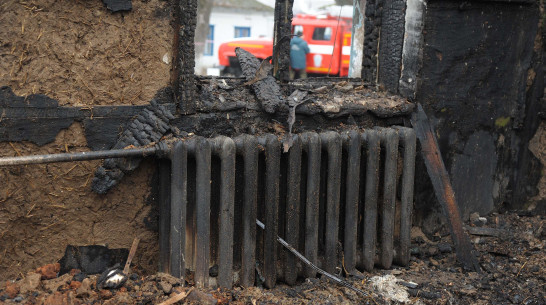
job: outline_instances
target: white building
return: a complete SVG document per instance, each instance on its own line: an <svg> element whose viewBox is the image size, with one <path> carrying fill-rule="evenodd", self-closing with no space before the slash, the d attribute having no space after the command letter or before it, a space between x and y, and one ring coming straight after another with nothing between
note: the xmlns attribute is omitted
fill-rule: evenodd
<svg viewBox="0 0 546 305"><path fill-rule="evenodd" d="M215 0L214 5L211 12L209 26L210 31L204 54L196 54L196 74L207 74L207 68L217 67L219 62L218 57L218 47L224 42L233 40L234 38L245 37L273 37L274 17L274 8L253 0Z"/></svg>

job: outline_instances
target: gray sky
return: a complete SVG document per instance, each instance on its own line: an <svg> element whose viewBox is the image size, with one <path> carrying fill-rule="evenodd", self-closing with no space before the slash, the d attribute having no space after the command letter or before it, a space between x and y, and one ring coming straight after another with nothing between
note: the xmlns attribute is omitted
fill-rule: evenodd
<svg viewBox="0 0 546 305"><path fill-rule="evenodd" d="M332 15L339 15L339 7L335 5L335 0L294 0L294 5L293 7L294 13L301 13L316 14L328 12ZM352 8L348 6L344 6L342 10L342 16L351 17L352 15ZM275 4L275 0L256 0L273 8ZM326 6L326 10L322 9Z"/></svg>

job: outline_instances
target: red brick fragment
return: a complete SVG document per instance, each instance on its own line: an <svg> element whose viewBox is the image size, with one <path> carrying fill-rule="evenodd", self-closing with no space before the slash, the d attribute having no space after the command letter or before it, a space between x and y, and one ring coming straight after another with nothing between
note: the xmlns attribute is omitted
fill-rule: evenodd
<svg viewBox="0 0 546 305"><path fill-rule="evenodd" d="M53 264L48 264L38 268L36 270L37 273L41 274L41 278L42 280L47 279L51 279L56 278L58 273L60 270L60 265L59 263L55 263Z"/></svg>

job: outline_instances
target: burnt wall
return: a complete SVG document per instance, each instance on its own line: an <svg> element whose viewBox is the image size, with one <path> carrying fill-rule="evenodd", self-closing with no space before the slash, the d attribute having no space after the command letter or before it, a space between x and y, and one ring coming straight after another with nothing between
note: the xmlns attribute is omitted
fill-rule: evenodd
<svg viewBox="0 0 546 305"><path fill-rule="evenodd" d="M527 143L538 127L537 109L543 87L542 78L541 59L534 50L539 24L538 6L533 3L517 3L493 1L482 2L474 1L428 1L424 18L422 57L415 100L423 104L426 111L436 128L441 151L450 174L458 202L464 217L475 211L486 213L503 206L521 209L528 197L535 193L539 170L537 161L527 149ZM423 185L417 185L416 204L426 210L430 203Z"/></svg>

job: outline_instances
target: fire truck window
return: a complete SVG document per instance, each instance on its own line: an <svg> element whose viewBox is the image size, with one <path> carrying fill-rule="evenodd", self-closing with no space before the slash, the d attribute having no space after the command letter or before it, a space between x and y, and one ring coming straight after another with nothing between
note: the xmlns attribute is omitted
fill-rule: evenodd
<svg viewBox="0 0 546 305"><path fill-rule="evenodd" d="M294 26L293 26L292 30L292 34L296 34L300 32L303 33L303 26L301 25L296 25Z"/></svg>
<svg viewBox="0 0 546 305"><path fill-rule="evenodd" d="M329 27L316 27L313 32L313 34L312 39L315 40L330 41L331 39L332 29Z"/></svg>

